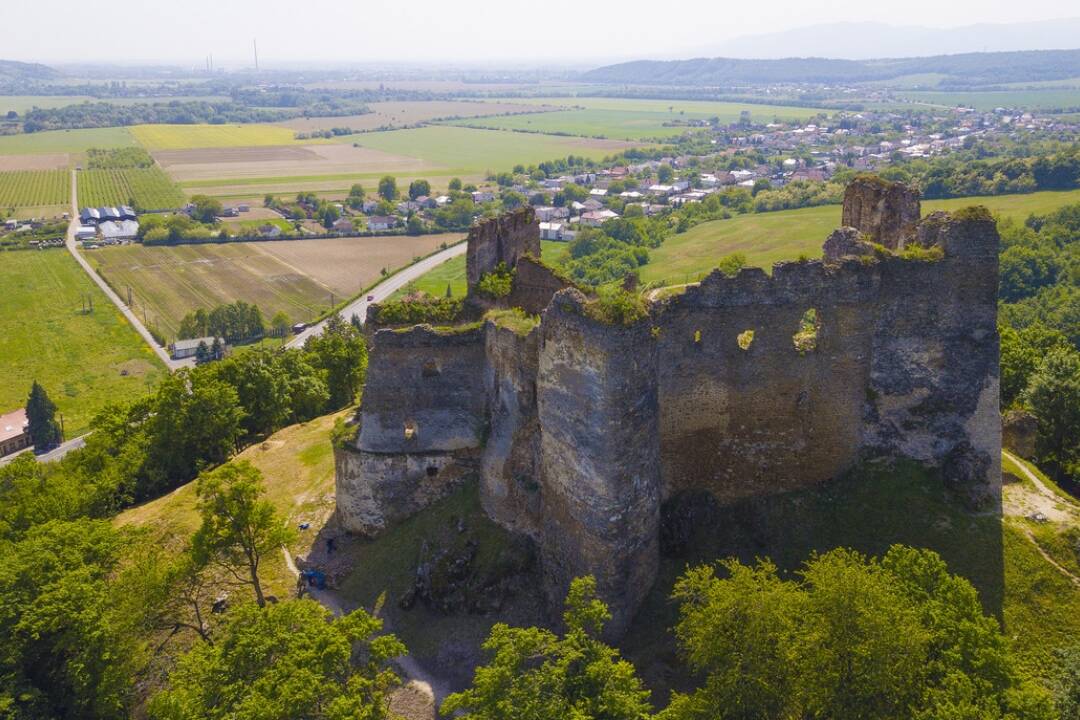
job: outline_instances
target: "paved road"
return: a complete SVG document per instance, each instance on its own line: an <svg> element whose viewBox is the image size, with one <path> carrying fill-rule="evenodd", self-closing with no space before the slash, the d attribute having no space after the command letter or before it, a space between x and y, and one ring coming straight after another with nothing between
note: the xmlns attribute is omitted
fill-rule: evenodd
<svg viewBox="0 0 1080 720"><path fill-rule="evenodd" d="M71 175L71 206L72 218L67 232L66 247L87 274L98 286L125 317L171 371L194 364L193 360L183 361L174 361L158 343L134 313L96 272L90 264L80 253L75 237L76 230L80 226L77 195L77 171L72 170Z"/></svg>
<svg viewBox="0 0 1080 720"><path fill-rule="evenodd" d="M348 319L355 315L359 317L362 323L365 319L368 305L386 300L403 287L444 262L465 253L467 249L467 243L463 241L420 261L389 277L367 293L345 307L341 312L342 317ZM322 333L326 323L325 320L304 330L287 343L286 347L302 347L308 338ZM368 296L374 297L371 301L366 300Z"/></svg>
<svg viewBox="0 0 1080 720"><path fill-rule="evenodd" d="M85 446L86 438L89 433L75 438L61 444L52 450L46 453L37 456L38 462L49 462L62 459L67 453ZM0 458L0 467L9 463L23 453L31 453L32 449L28 449L20 453L18 453Z"/></svg>

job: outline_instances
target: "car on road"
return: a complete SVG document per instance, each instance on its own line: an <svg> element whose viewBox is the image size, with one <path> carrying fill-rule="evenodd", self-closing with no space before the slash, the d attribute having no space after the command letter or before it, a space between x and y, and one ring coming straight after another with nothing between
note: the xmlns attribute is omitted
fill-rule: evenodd
<svg viewBox="0 0 1080 720"><path fill-rule="evenodd" d="M367 301L370 302L374 301L375 300L375 296L373 295L368 295L367 297Z"/></svg>

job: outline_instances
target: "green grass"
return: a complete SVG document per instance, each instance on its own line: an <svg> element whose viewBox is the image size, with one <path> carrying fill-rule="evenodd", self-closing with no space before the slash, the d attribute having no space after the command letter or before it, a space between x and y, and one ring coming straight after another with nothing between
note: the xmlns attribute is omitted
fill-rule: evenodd
<svg viewBox="0 0 1080 720"><path fill-rule="evenodd" d="M140 144L149 151L183 149L287 145L296 144L294 131L288 128L269 125L252 124L244 125L214 125L204 124L182 125L139 125L131 127L131 132Z"/></svg>
<svg viewBox="0 0 1080 720"><path fill-rule="evenodd" d="M4 288L4 311L0 316L0 363L4 370L4 381L0 383L0 412L23 406L34 378L41 382L63 415L68 438L84 433L92 416L107 403L135 398L157 383L164 370L159 360L64 249L0 253L0 287ZM82 298L88 294L93 300L94 312L82 314Z"/></svg>
<svg viewBox="0 0 1080 720"><path fill-rule="evenodd" d="M110 128L47 131L43 132L5 136L0 136L0 155L11 154L70 153L82 153L91 148L113 148L135 146L136 142L127 128L116 127Z"/></svg>
<svg viewBox="0 0 1080 720"><path fill-rule="evenodd" d="M824 111L819 108L716 101L704 101L595 97L532 97L528 98L508 98L503 101L522 104L545 105L623 112L660 113L673 118L682 117L708 118L717 117L723 124L739 120L742 112L749 112L753 121L758 122L774 120L806 120Z"/></svg>
<svg viewBox="0 0 1080 720"><path fill-rule="evenodd" d="M157 246L128 245L102 248L87 253L87 257L120 295L125 298L131 286L137 313L145 312L149 323L167 338L175 338L184 315L200 307L208 310L216 306L240 300L257 305L267 320L281 309L297 320L310 320L329 308L330 289L296 270L274 256L246 243Z"/></svg>
<svg viewBox="0 0 1080 720"><path fill-rule="evenodd" d="M101 206L130 205L147 210L164 210L180 208L185 204L186 198L182 190L157 166L146 168L98 169L81 171L78 176L78 196L81 206Z"/></svg>
<svg viewBox="0 0 1080 720"><path fill-rule="evenodd" d="M0 96L0 113L5 115L12 110L22 115L34 108L49 109L95 100L88 96L36 96L32 95L22 96L12 96Z"/></svg>
<svg viewBox="0 0 1080 720"><path fill-rule="evenodd" d="M731 253L745 253L749 266L757 266L770 270L773 263L783 260L792 260L804 255L814 258L821 256L821 247L829 233L840 225L842 208L838 205L768 213L754 213L701 224L684 233L670 236L661 247L651 251L649 263L640 269L643 283L676 284L696 281L713 269L717 260ZM923 214L935 210L953 210L981 203L994 212L1021 221L1030 214L1042 214L1067 204L1080 202L1080 190L1073 191L932 200L923 202Z"/></svg>
<svg viewBox="0 0 1080 720"><path fill-rule="evenodd" d="M804 120L817 114L819 110L731 103L680 103L676 101L614 101L606 99L599 106L522 115L481 117L450 121L446 124L548 133L554 133L627 140L677 136L692 128L669 124L691 120L706 120L718 116L723 123L737 121L742 111L748 111L758 119ZM594 98L580 99L562 99L558 104L591 104Z"/></svg>
<svg viewBox="0 0 1080 720"><path fill-rule="evenodd" d="M395 293L391 299L396 300L415 292L422 292L439 297L445 296L447 286L450 285L452 297L464 297L467 291L466 259L464 254L446 261ZM556 263L567 251L567 243L552 241L541 241L541 253L546 262Z"/></svg>
<svg viewBox="0 0 1080 720"><path fill-rule="evenodd" d="M481 130L448 126L430 126L416 129L369 133L342 139L362 146L392 154L415 157L436 166L465 175L481 172L496 172L506 170L519 163L527 165L562 157L572 154L597 159L613 154L622 148L622 144L573 138L490 130Z"/></svg>
<svg viewBox="0 0 1080 720"><path fill-rule="evenodd" d="M908 91L898 95L912 101L950 107L971 107L981 111L992 110L998 107L1017 108L1029 110L1050 110L1080 107L1080 89L1049 89L1045 90L1025 90L954 92L920 91Z"/></svg>
<svg viewBox="0 0 1080 720"><path fill-rule="evenodd" d="M63 205L70 202L70 173L66 170L39 170L37 171L0 171L0 208L38 207L42 206Z"/></svg>

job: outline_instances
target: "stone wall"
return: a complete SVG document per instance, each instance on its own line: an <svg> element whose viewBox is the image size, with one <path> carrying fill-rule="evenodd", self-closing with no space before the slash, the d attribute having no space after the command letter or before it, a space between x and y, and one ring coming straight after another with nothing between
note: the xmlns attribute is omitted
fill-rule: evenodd
<svg viewBox="0 0 1080 720"><path fill-rule="evenodd" d="M851 182L846 189L843 203L842 226L853 228L869 236L871 240L893 250L902 248L906 240L912 236L920 219L919 191L900 183L890 183L874 176L860 176Z"/></svg>
<svg viewBox="0 0 1080 720"><path fill-rule="evenodd" d="M536 400L540 334L538 326L524 337L513 330L488 321L486 328L486 366L484 372L485 391L489 402L491 430L483 449L481 480L481 502L487 514L505 528L536 538L538 534L541 509L541 488L539 471L540 431Z"/></svg>
<svg viewBox="0 0 1080 720"><path fill-rule="evenodd" d="M513 269L519 258L527 254L540 258L540 243L539 226L535 219L535 213L531 207L525 207L497 217L482 221L472 227L467 238L467 253L466 260L468 288L472 289L482 276L496 269L500 262Z"/></svg>
<svg viewBox="0 0 1080 720"><path fill-rule="evenodd" d="M518 307L533 315L539 315L550 304L551 298L559 291L573 285L564 279L532 255L524 255L518 259L512 291L504 304L509 307Z"/></svg>
<svg viewBox="0 0 1080 720"><path fill-rule="evenodd" d="M608 604L613 616L606 632L620 636L655 578L659 559L660 476L656 345L648 320L631 327L606 326L583 316L584 295L573 289L557 293L543 319L537 388L538 413L541 430L540 472L544 498L540 548L547 599L551 607L559 607L573 578L590 574L596 578L598 593Z"/></svg>

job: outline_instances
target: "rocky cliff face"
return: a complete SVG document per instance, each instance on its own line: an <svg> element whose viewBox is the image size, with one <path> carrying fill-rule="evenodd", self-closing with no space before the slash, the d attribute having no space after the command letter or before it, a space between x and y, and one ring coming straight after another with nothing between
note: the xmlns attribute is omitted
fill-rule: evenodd
<svg viewBox="0 0 1080 720"><path fill-rule="evenodd" d="M548 603L558 606L575 576L594 575L599 593L611 608L612 619L606 631L617 637L622 633L655 578L659 557L660 482L656 345L647 320L630 327L604 325L584 316L585 297L575 290L557 293L543 320L537 390L541 440L540 462L543 493L543 512L540 549Z"/></svg>
<svg viewBox="0 0 1080 720"><path fill-rule="evenodd" d="M918 191L901 183L890 183L873 176L860 176L850 183L845 192L842 219L842 226L852 227L869 236L871 240L893 250L903 248L906 240L913 236L920 219L920 203Z"/></svg>

